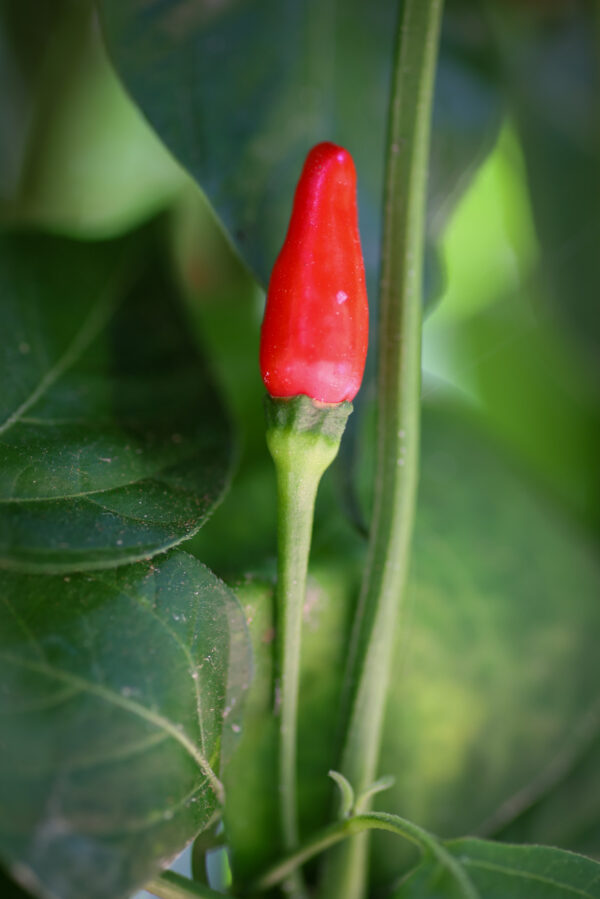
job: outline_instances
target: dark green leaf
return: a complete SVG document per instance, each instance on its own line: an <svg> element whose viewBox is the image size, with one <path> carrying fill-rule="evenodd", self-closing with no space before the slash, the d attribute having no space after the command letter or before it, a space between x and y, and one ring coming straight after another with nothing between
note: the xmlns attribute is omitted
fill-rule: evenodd
<svg viewBox="0 0 600 899"><path fill-rule="evenodd" d="M511 802L499 808L497 813L490 821L486 831L499 839L515 842L544 842L588 855L600 857L600 707L596 707L582 722L575 737L573 752L556 756L553 766L542 773L547 781L548 790L541 790L535 781Z"/></svg>
<svg viewBox="0 0 600 899"><path fill-rule="evenodd" d="M0 132L2 136L0 143L0 197L4 204L13 198L22 177L27 151L28 134L35 105L35 99L44 81L44 64L48 42L48 35L52 28L58 51L64 56L70 42L69 13L73 13L77 22L81 18L83 7L80 3L77 8L67 0L58 0L51 4L47 2L12 2L5 0L0 6L0 38L2 50L0 54Z"/></svg>
<svg viewBox="0 0 600 899"><path fill-rule="evenodd" d="M500 808L531 787L534 796L546 790L556 759L581 750L581 726L598 707L600 660L594 646L600 625L600 564L585 535L516 472L470 426L468 419L438 412L424 417L423 466L410 595L401 622L380 771L396 776L396 785L378 802L378 807L401 814L447 837L477 831ZM398 849L392 855L389 838L375 837L377 879L399 873Z"/></svg>
<svg viewBox="0 0 600 899"><path fill-rule="evenodd" d="M84 244L53 238L26 235L5 237L0 242L0 291L2 298L2 337L0 345L0 376L3 388L0 400L0 568L53 572L99 568L148 557L186 539L198 530L225 489L230 461L230 437L222 409L187 331L174 291L160 264L159 247L141 240L139 249L155 257L140 277L137 269L141 262L129 244Z"/></svg>
<svg viewBox="0 0 600 899"><path fill-rule="evenodd" d="M144 883L218 814L222 793L219 774L239 726L240 701L249 676L248 649L244 618L233 594L212 573L191 556L177 552L156 565L140 564L106 572L66 577L1 573L0 712L3 721L0 743L0 850L16 876L39 895L68 899L119 899Z"/></svg>
<svg viewBox="0 0 600 899"><path fill-rule="evenodd" d="M31 894L26 892L13 880L8 876L4 870L0 867L0 895L5 899L31 899Z"/></svg>
<svg viewBox="0 0 600 899"><path fill-rule="evenodd" d="M70 235L109 236L122 232L168 203L186 181L185 175L161 145L124 92L108 62L89 0L7 0L0 4L0 196L3 214L21 222L42 224Z"/></svg>
<svg viewBox="0 0 600 899"><path fill-rule="evenodd" d="M587 360L594 365L597 380L600 339L600 319L598 299L598 284L600 280L600 256L597 251L600 240L600 124L597 24L593 6L577 0L572 3L542 4L497 4L495 19L495 33L508 96L519 131L526 164L532 204L542 255L540 267L547 298L551 298L551 311L561 325L567 328L587 354Z"/></svg>
<svg viewBox="0 0 600 899"><path fill-rule="evenodd" d="M578 897L592 899L600 898L600 864L584 857L556 849L537 846L513 846L470 839L462 839L446 844L446 848L469 878L474 890L473 895L486 899L571 899ZM466 893L458 887L456 880L434 860L427 859L413 872L393 894L393 899L466 899Z"/></svg>
<svg viewBox="0 0 600 899"><path fill-rule="evenodd" d="M362 239L368 273L373 276L379 259L379 228L388 97L397 10L394 0L369 4L354 0L336 8L330 0L243 1L213 5L170 0L160 3L99 0L108 49L128 89L167 146L201 184L250 266L265 284L287 226L294 188L307 150L319 140L333 140L349 148L357 164ZM485 72L488 58L485 21L460 2L450 4L453 20L441 53L444 77L436 114L441 129L434 141L433 213L443 216L469 169L484 151L498 125L500 101Z"/></svg>

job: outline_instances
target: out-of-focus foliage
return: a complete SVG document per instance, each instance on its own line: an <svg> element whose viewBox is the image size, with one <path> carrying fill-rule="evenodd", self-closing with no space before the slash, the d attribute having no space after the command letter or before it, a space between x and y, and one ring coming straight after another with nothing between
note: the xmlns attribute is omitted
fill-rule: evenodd
<svg viewBox="0 0 600 899"><path fill-rule="evenodd" d="M600 386L577 343L548 311L544 262L535 231L521 150L512 125L507 124L493 153L483 165L448 228L443 245L449 287L436 310L426 322L424 334L425 399L452 390L477 409L485 426L528 466L529 472L590 528L600 526L598 499L600 484L597 461L600 450Z"/></svg>
<svg viewBox="0 0 600 899"><path fill-rule="evenodd" d="M203 186L241 254L262 283L266 283L288 221L296 178L309 147L320 140L332 140L349 148L361 173L358 185L362 240L369 283L375 287L378 261L387 113L395 29L399 12L396 0L380 0L366 11L362 0L352 0L342 6L299 0L214 4L170 2L165 4L123 3L118 0L99 0L108 47L127 88L172 152ZM500 97L490 74L491 44L486 21L463 1L451 2L440 58L439 88L434 113L436 136L432 158L430 237L438 236L453 202L493 140L500 121Z"/></svg>
<svg viewBox="0 0 600 899"><path fill-rule="evenodd" d="M125 95L108 61L101 42L98 25L88 0L3 0L0 8L0 209L5 219L38 225L67 234L106 238L124 232L168 203L188 180Z"/></svg>
<svg viewBox="0 0 600 899"><path fill-rule="evenodd" d="M543 289L540 307L585 355L586 364L592 368L597 385L600 381L600 306L598 302L598 285L600 281L600 256L597 251L600 240L600 101L599 31L598 12L592 3L562 1L552 3L497 3L492 20L501 77L521 140L536 229L540 245L539 281Z"/></svg>
<svg viewBox="0 0 600 899"><path fill-rule="evenodd" d="M446 836L479 829L486 836L539 841L600 855L598 672L598 541L600 536L600 142L597 19L591 5L581 1L448 0L437 83L430 174L428 292L439 300L424 327L424 400L445 410L427 413L420 504L410 598L398 646L381 774L396 773L395 790L381 797L381 806L412 816ZM105 422L135 432L132 407L156 424L158 436L188 435L200 452L189 463L198 468L171 485L178 499L166 504L189 537L221 494L229 453L217 382L238 435L239 466L227 498L186 547L237 587L256 647L257 673L242 728L242 748L224 775L230 798L224 815L236 875L254 873L278 848L274 810L271 597L275 569L275 485L264 442L257 360L262 292L244 262L265 281L282 236L301 159L313 141L333 139L354 152L359 179L362 234L375 309L385 120L396 4L100 0L106 50L97 17L86 0L5 0L0 4L0 196L5 227L26 226L58 232L70 239L12 233L2 241L21 246L22 303L3 263L1 360L25 402L100 288L109 236L140 247L141 290L123 293L118 333L105 328L95 352L73 365L64 404L69 416L87 406L83 389L92 362L101 403L93 416L97 441L79 415L70 460L80 455L79 478L107 466ZM341 464L326 476L316 513L313 565L305 616L300 800L304 831L327 821L333 808L327 769L335 766L336 715L347 633L360 581L364 541L345 514L368 521L373 387L367 384L352 422ZM46 422L43 441L13 447L15 486L27 485L46 502L67 449L66 421ZM387 885L409 859L385 838L374 840L373 883ZM40 604L51 598L56 617L82 577L68 571L35 587ZM122 236L161 209L169 207L169 227L144 249L144 238ZM102 516L91 529L110 565L123 561L118 538ZM162 853L160 845L143 850L150 862L146 871L183 846L200 824L190 820ZM161 471L182 443L149 441L147 465ZM19 616L32 608L32 585L45 579L28 575L26 589L12 597ZM166 497L141 493L143 515ZM186 577L179 578L176 603L191 600ZM17 317L38 340L15 339ZM22 874L23 851L10 848L13 869ZM68 512L64 519L74 539L84 534ZM153 555L171 540L144 545L139 553ZM122 576L136 585L148 562ZM87 648L114 638L108 625ZM132 532L140 529L131 502L126 510ZM157 352L178 331L172 355ZM161 307L163 325L147 331ZM73 895L73 880L53 894ZM102 739L119 739L110 722ZM137 761L122 769L134 781ZM200 362L185 333L203 350Z"/></svg>
<svg viewBox="0 0 600 899"><path fill-rule="evenodd" d="M509 846L465 838L447 844L449 855L457 867L453 869L436 859L429 858L405 879L393 895L393 899L458 899L466 893L456 874L457 869L480 897L484 896L488 899L531 899L534 895L557 899L568 899L574 895L594 899L600 896L600 884L598 880L598 865L586 858L546 847L532 846Z"/></svg>

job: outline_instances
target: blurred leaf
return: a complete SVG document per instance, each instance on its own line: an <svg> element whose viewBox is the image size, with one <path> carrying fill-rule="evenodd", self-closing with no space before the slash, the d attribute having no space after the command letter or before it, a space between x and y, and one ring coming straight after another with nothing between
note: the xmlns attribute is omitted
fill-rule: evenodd
<svg viewBox="0 0 600 899"><path fill-rule="evenodd" d="M4 202L13 197L17 190L25 160L28 134L34 114L35 97L43 82L45 53L49 33L52 28L55 44L63 55L71 40L69 22L75 20L79 21L84 13L83 4L67 0L4 0L0 5L0 98L0 196Z"/></svg>
<svg viewBox="0 0 600 899"><path fill-rule="evenodd" d="M424 329L424 366L427 372L424 394L427 398L450 388L471 399L478 408L482 422L528 466L531 475L551 491L569 511L589 527L596 528L600 522L600 482L597 461L600 450L600 394L590 375L588 363L559 322L548 315L546 285L538 270L538 252L521 150L513 128L508 126L462 200L445 233L443 247L449 285L436 312L429 317Z"/></svg>
<svg viewBox="0 0 600 899"><path fill-rule="evenodd" d="M260 325L265 297L227 242L208 203L198 189L182 196L169 215L171 245L175 268L187 301L189 317L236 426L240 445L240 464L235 476L235 489L230 490L211 518L209 532L202 527L187 548L226 579L239 577L245 571L255 571L260 561L275 555L276 491L273 464L265 443L264 397L265 391L258 366Z"/></svg>
<svg viewBox="0 0 600 899"><path fill-rule="evenodd" d="M600 451L600 410L585 365L552 325L534 316L519 290L513 295L501 299L488 309L451 327L440 327L458 367L463 366L463 382L470 384L484 410L486 423L528 466L532 476L549 487L561 502L588 526L597 527L600 522L600 475L597 462Z"/></svg>
<svg viewBox="0 0 600 899"><path fill-rule="evenodd" d="M257 448L266 453L264 417L262 413L265 391L258 364L260 327L264 305L264 294L235 253L206 198L200 190L196 188L185 192L173 206L168 217L170 246L175 270L188 306L190 321L196 328L203 350L238 428L246 452L254 453Z"/></svg>
<svg viewBox="0 0 600 899"><path fill-rule="evenodd" d="M392 0L368 6L355 0L338 9L330 2L231 0L217 5L176 0L150 5L142 0L124 4L118 0L99 0L104 30L111 55L129 91L168 147L201 184L249 265L264 284L285 234L294 188L306 153L312 144L327 139L343 144L353 153L359 175L359 201L363 247L371 284L379 259L379 232L387 106L397 7ZM435 214L464 183L466 173L483 154L499 123L500 100L486 72L489 58L485 21L460 0L449 5L447 38L442 47L442 77L436 116L433 191Z"/></svg>
<svg viewBox="0 0 600 899"><path fill-rule="evenodd" d="M186 181L185 175L170 157L121 88L106 59L89 1L79 0L5 0L0 7L0 178L0 191L5 215L22 222L31 222L74 235L111 236L127 229L168 203Z"/></svg>
<svg viewBox="0 0 600 899"><path fill-rule="evenodd" d="M600 257L597 251L600 240L600 123L597 12L592 4L576 0L570 3L542 4L495 3L494 29L506 87L523 146L535 221L542 252L541 269L547 295L553 302L552 309L559 325L567 328L587 354L587 363L594 366L597 381L600 340L600 314L597 299L600 280Z"/></svg>
<svg viewBox="0 0 600 899"><path fill-rule="evenodd" d="M429 170L429 236L435 240L441 236L448 217L475 173L495 144L503 118L503 100L498 89L498 77L496 61L490 51L490 37L486 17L482 15L479 5L469 0L451 0L447 3L444 15L442 41L437 71Z"/></svg>
<svg viewBox="0 0 600 899"><path fill-rule="evenodd" d="M55 238L21 235L3 237L0 244L3 339L0 345L0 365L3 388L0 408L0 567L33 571L60 571L106 567L151 556L191 536L202 525L227 484L231 453L228 426L203 365L189 337L173 289L160 264L160 250L155 242L120 244L88 245ZM142 250L152 259L142 276L134 276Z"/></svg>
<svg viewBox="0 0 600 899"><path fill-rule="evenodd" d="M8 876L2 868L0 868L0 895L2 895L3 899L31 899L31 894L22 889L17 883L10 878Z"/></svg>
<svg viewBox="0 0 600 899"><path fill-rule="evenodd" d="M550 322L535 316L528 301L527 287L522 286L508 295L499 297L485 309L452 320L452 308L442 304L426 325L427 358L441 360L449 381L427 381L423 395L431 397L447 388L450 382L464 394L473 397L485 426L528 468L530 476L542 485L572 514L589 528L597 530L600 519L598 503L600 480L597 461L600 450L600 418L598 400L581 357ZM530 293L537 294L536 288L530 284Z"/></svg>
<svg viewBox="0 0 600 899"><path fill-rule="evenodd" d="M512 124L506 120L492 149L457 204L445 229L441 245L447 281L438 316L446 320L456 321L473 314L505 295L530 286L538 255L537 241L528 194L525 168L520 145Z"/></svg>
<svg viewBox="0 0 600 899"><path fill-rule="evenodd" d="M583 722L576 735L575 751L556 756L551 767L541 773L547 783L547 790L539 790L540 784L535 782L499 809L487 824L486 830L502 840L529 843L535 841L556 845L591 856L600 857L600 708L596 708Z"/></svg>
<svg viewBox="0 0 600 899"><path fill-rule="evenodd" d="M409 601L402 614L380 771L396 776L396 784L381 801L379 807L402 814L447 837L475 831L495 810L535 783L543 793L549 784L540 775L560 756L580 749L579 728L599 703L600 662L595 647L600 620L600 563L585 534L565 518L471 429L467 419L439 411L425 416L421 486ZM397 848L392 852L387 835L375 838L377 881L389 881L402 870Z"/></svg>
<svg viewBox="0 0 600 899"><path fill-rule="evenodd" d="M143 884L217 814L223 791L217 776L239 727L240 701L250 674L245 622L234 596L211 572L187 554L177 553L155 565L142 564L91 575L43 577L4 572L1 576L3 604L0 653L3 735L0 743L2 827L0 846L13 871L40 895L69 899L119 899Z"/></svg>
<svg viewBox="0 0 600 899"><path fill-rule="evenodd" d="M488 899L550 899L567 899L576 895L593 899L600 897L600 865L586 858L552 848L536 846L512 846L469 839L463 839L447 844L450 854L473 886L473 895ZM460 888L455 878L435 860L427 859L412 873L393 894L393 899L464 899L466 892Z"/></svg>

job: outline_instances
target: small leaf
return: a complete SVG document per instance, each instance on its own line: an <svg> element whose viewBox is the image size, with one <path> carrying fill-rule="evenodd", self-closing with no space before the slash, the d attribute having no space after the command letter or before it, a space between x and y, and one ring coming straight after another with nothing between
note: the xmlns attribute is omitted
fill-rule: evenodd
<svg viewBox="0 0 600 899"><path fill-rule="evenodd" d="M481 899L575 899L600 899L600 863L562 850L537 846L514 846L471 839L462 839L445 844L451 856L458 862ZM393 894L393 899L464 899L455 879L433 859L427 859L405 878L400 887Z"/></svg>
<svg viewBox="0 0 600 899"><path fill-rule="evenodd" d="M353 787L347 779L340 772L333 770L329 770L328 775L336 784L339 788L341 802L340 800L339 818L347 818L352 813L355 803L355 796Z"/></svg>
<svg viewBox="0 0 600 899"><path fill-rule="evenodd" d="M377 780L369 787L360 794L356 802L355 807L356 812L359 813L368 807L369 801L373 796L391 789L395 783L395 778L392 776L383 776Z"/></svg>
<svg viewBox="0 0 600 899"><path fill-rule="evenodd" d="M90 245L46 236L19 235L0 238L1 298L0 378L3 386L0 402L0 569L55 572L97 569L149 557L193 535L204 522L227 485L231 456L230 435L224 414L184 323L176 296L160 264L160 248L145 240ZM143 249L151 260L141 275L134 277L137 252Z"/></svg>
<svg viewBox="0 0 600 899"><path fill-rule="evenodd" d="M218 814L223 797L220 774L239 726L240 701L250 674L245 620L234 595L207 569L187 553L175 553L155 565L142 563L107 572L63 577L0 573L0 714L3 722L0 746L0 850L13 875L38 894L67 899L118 899L144 884Z"/></svg>

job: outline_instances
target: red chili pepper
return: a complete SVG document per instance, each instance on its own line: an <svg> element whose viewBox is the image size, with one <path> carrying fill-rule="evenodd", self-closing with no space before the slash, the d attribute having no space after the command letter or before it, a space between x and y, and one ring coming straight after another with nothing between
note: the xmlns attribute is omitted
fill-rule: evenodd
<svg viewBox="0 0 600 899"><path fill-rule="evenodd" d="M320 143L309 152L296 191L291 218L286 238L271 275L261 336L260 363L263 382L272 397L288 397L304 394L322 403L339 403L353 398L360 387L366 358L368 334L368 309L364 270L358 227L356 196L356 174L352 158L346 150L331 143Z"/></svg>

